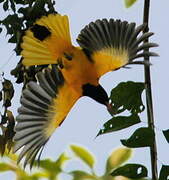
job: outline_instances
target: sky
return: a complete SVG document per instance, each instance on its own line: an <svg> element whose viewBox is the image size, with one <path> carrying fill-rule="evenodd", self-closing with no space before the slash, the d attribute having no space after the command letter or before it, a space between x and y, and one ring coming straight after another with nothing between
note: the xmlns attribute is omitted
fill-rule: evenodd
<svg viewBox="0 0 169 180"><path fill-rule="evenodd" d="M47 158L57 159L60 154L67 149L70 144L75 144L84 146L95 155L97 160L96 169L97 174L101 175L104 171L107 156L115 148L121 146L120 139L126 139L134 132L136 128L143 126L147 126L147 122L146 113L144 112L141 116L142 123L141 123L130 128L113 133L106 134L95 138L102 125L111 118L104 106L87 97L82 97L75 105L60 128L56 130L54 134L46 146L42 155L42 159ZM159 44L159 47L152 49L160 55L159 57L151 58L151 62L153 65L151 67L152 85L154 109L155 123L157 135L158 155L158 160L159 168L162 164L169 164L169 157L167 152L169 152L169 146L164 138L162 134L162 130L169 129L168 116L168 110L169 88L168 81L169 77L168 68L169 67L168 42L169 22L167 18L168 14L169 1L167 0L160 1L156 0L151 1L150 16L150 31L155 32L155 35L149 40ZM136 4L128 9L125 8L123 0L76 0L56 0L56 10L61 14L65 14L69 16L72 38L74 45L77 45L76 38L80 32L81 29L92 21L105 18L109 19L111 18L125 20L130 22L134 22L138 25L142 24L143 4L143 0L138 0ZM109 95L112 88L116 86L121 82L132 81L144 82L144 77L143 66L138 66L134 65L131 69L121 69L117 71L108 73L101 78L100 83ZM16 57L13 51L13 46L8 44L7 41L8 37L0 35L0 49L1 55L0 72L5 71L5 78L12 79L12 82L16 82L14 78L10 76L10 70L15 67L20 57ZM130 162L143 164L150 169L150 165L149 148L140 148L134 150L134 154ZM16 90L15 96L13 100L13 105L10 109L17 115L17 109L19 106L19 102L21 86L14 83ZM86 168L78 164L80 162L75 162L73 166L68 165L67 170L78 169L77 167ZM0 174L0 179L7 180L11 180L11 174L7 173L8 174ZM1 9L0 10L0 20L4 15Z"/></svg>

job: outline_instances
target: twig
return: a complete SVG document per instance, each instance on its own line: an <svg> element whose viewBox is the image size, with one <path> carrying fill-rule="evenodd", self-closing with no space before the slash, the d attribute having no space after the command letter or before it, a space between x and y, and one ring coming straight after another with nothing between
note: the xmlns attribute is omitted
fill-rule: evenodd
<svg viewBox="0 0 169 180"><path fill-rule="evenodd" d="M147 111L148 125L154 132L155 135L154 119L153 108L152 94L151 85L151 81L150 66L145 65L144 68L145 77L146 91L146 97ZM153 180L158 180L157 162L157 152L156 139L155 137L153 145L150 148L151 161L152 177ZM150 0L145 0L144 3L144 8L143 23L146 23L147 25L147 26L144 31L144 33L149 31L149 14L150 4ZM148 56L144 58L144 61L149 63L149 58ZM148 42L148 39L144 41L147 42ZM147 51L148 51L148 49L144 50Z"/></svg>

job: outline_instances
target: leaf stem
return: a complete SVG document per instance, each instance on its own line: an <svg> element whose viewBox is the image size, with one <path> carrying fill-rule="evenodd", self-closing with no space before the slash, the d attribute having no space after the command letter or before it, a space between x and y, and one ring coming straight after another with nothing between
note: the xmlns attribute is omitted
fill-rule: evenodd
<svg viewBox="0 0 169 180"><path fill-rule="evenodd" d="M147 111L148 125L154 132L155 135L154 117L153 110L152 90L151 87L151 79L150 66L144 65L144 74L145 78L146 92L146 97ZM153 180L158 180L157 162L157 153L156 138L154 138L154 141L151 147L150 148L151 161L152 177ZM148 24L147 25L145 29L144 28L144 33L149 31L149 14L150 4L150 0L145 0L144 3L143 24L144 23ZM150 60L148 55L144 59L144 61L149 63ZM147 49L145 49L145 51L150 51ZM148 39L144 41L147 42L148 42Z"/></svg>

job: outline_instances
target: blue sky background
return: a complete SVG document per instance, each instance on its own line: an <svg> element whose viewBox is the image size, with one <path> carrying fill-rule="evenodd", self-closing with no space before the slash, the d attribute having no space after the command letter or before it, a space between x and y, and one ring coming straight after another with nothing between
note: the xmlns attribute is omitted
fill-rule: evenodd
<svg viewBox="0 0 169 180"><path fill-rule="evenodd" d="M75 144L82 145L90 150L95 155L97 160L96 171L100 175L104 172L104 168L107 156L113 149L120 146L120 139L124 139L129 137L133 133L136 128L147 125L146 113L141 114L142 123L121 131L100 136L95 139L95 137L99 130L105 122L111 118L104 106L97 103L91 99L84 97L79 100L71 111L62 125L54 134L46 146L42 155L42 159L47 158L57 159L60 153L66 150L70 144ZM149 40L158 43L160 47L152 49L160 55L160 57L150 59L153 65L151 66L154 107L155 123L157 135L159 167L161 166L161 162L165 164L169 164L169 158L168 154L169 150L169 146L163 136L161 130L165 129L169 129L168 116L169 84L168 86L169 75L168 71L169 63L169 52L168 48L169 34L169 23L168 18L169 14L168 10L169 6L169 1L165 0L161 1L156 0L151 1L150 16L150 31L155 32L155 35ZM74 45L77 45L76 38L83 27L92 21L104 18L111 18L125 20L130 22L134 22L138 25L142 24L143 0L139 0L135 5L128 9L125 8L123 0L76 0L56 0L56 10L61 14L68 14L70 21L70 28ZM130 80L144 82L144 74L142 66L132 66L132 69L121 69L117 71L109 73L102 77L100 81L101 85L105 88L108 94L110 94L110 90L120 82ZM0 72L4 71L6 78L12 79L12 82L16 82L14 78L10 76L10 70L15 67L20 57L16 57L13 51L13 46L8 44L7 41L8 37L1 33L0 38L0 50L1 54L0 67ZM150 168L149 148L141 148L134 150L133 158L130 161L134 163L140 163L145 165ZM17 109L19 106L19 102L21 86L14 83L16 91L13 101L13 105L10 109L17 115ZM73 165L68 165L67 170L77 169L80 167L84 169L83 165L79 167L79 162L74 162ZM12 174L10 173L0 174L0 179L7 180L11 180ZM0 19L4 17L4 13L0 9Z"/></svg>

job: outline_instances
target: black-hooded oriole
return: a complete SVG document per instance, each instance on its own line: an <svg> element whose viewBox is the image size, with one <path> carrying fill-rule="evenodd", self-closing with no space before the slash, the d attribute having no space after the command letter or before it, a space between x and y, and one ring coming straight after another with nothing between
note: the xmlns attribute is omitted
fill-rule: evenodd
<svg viewBox="0 0 169 180"><path fill-rule="evenodd" d="M14 137L15 143L14 152L23 147L18 160L19 162L24 156L25 158L24 166L25 165L30 162L31 167L38 153L40 158L40 156L44 146L56 128L60 126L73 106L80 97L84 96L88 96L109 108L109 99L107 94L99 82L100 77L106 73L117 69L131 63L137 58L147 56L156 56L156 53L144 51L143 49L158 46L154 43L143 43L146 39L153 35L151 32L140 34L146 26L145 24L136 27L135 23L129 23L126 21L117 20L109 19L111 20L103 19L92 22L83 29L81 31L77 39L77 41L80 47L76 47L72 45L70 35L68 17L57 14L50 14L37 20L31 28L26 31L21 45L22 49L23 65L28 66L50 64L50 67L42 71L37 73L37 82L29 82L27 86L23 91L21 99L21 107L18 109L17 124L15 128L16 133Z"/></svg>

